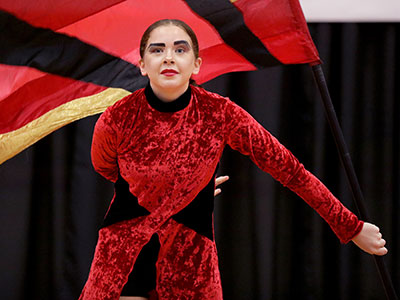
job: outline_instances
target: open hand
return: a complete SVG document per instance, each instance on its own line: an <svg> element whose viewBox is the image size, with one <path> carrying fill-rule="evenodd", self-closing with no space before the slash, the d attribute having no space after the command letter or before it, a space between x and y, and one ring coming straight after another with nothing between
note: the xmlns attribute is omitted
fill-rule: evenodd
<svg viewBox="0 0 400 300"><path fill-rule="evenodd" d="M385 247L386 242L383 238L378 227L370 223L365 222L362 229L359 234L355 236L352 240L359 248L368 253L381 256L386 254L389 251Z"/></svg>

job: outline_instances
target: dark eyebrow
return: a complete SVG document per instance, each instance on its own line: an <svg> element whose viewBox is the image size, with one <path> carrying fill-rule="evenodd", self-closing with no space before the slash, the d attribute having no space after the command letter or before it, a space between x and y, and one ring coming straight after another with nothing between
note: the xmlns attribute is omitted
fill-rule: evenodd
<svg viewBox="0 0 400 300"><path fill-rule="evenodd" d="M165 43L153 43L149 44L148 48L153 47L165 47Z"/></svg>
<svg viewBox="0 0 400 300"><path fill-rule="evenodd" d="M185 40L177 40L179 41L175 41L174 43L175 47L177 45L181 45L181 44L185 45L190 48L190 44ZM153 43L149 44L148 48L153 47L166 47L165 43Z"/></svg>
<svg viewBox="0 0 400 300"><path fill-rule="evenodd" d="M175 41L174 44L174 45L178 45L183 44L189 47L190 47L189 43L185 40L177 40L179 41Z"/></svg>

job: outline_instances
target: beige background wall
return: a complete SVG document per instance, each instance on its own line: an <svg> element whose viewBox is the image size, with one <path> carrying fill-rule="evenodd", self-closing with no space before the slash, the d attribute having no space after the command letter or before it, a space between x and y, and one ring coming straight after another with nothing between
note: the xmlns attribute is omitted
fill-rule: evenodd
<svg viewBox="0 0 400 300"><path fill-rule="evenodd" d="M308 22L400 22L400 0L319 0L300 0L304 13Z"/></svg>

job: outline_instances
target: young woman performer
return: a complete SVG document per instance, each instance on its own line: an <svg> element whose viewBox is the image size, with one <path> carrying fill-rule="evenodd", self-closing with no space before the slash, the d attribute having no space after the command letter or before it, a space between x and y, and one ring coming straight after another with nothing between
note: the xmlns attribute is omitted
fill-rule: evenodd
<svg viewBox="0 0 400 300"><path fill-rule="evenodd" d="M335 198L321 182L303 167L294 156L244 110L226 98L189 84L191 76L199 72L202 61L196 36L186 24L177 20L161 20L150 26L143 35L140 47L140 68L143 75L148 76L150 83L146 88L137 91L123 99L105 111L96 124L92 147L92 161L97 172L115 183L115 194L101 229L88 280L81 295L81 299L147 299L223 299L212 222L215 173L223 150L226 145L248 156L263 170L269 173L284 185L298 194L326 220L343 244L352 240L366 252L379 255L386 254L385 242L376 226L361 221Z"/></svg>

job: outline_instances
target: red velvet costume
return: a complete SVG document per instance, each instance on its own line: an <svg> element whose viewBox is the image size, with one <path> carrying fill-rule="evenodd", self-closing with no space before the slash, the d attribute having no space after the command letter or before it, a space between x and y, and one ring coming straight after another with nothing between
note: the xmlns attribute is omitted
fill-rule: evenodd
<svg viewBox="0 0 400 300"><path fill-rule="evenodd" d="M159 299L223 299L212 225L212 205L207 199L213 196L215 171L226 144L250 158L256 165L299 195L327 221L342 243L348 243L361 229L363 223L337 200L318 179L308 172L298 160L244 110L228 99L198 87L191 86L186 93L174 102L164 103L156 98L149 87L137 91L118 102L103 113L96 125L92 144L92 159L96 171L111 181L122 180L129 189L131 199L116 210L118 194L115 195L105 220L105 226L99 231L99 238L89 277L80 299L118 299L136 259L141 250L154 234L158 235L160 246L157 262L157 293ZM138 212L127 209L132 204Z"/></svg>

